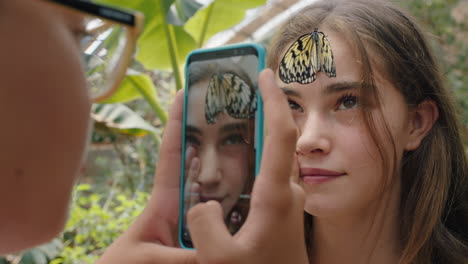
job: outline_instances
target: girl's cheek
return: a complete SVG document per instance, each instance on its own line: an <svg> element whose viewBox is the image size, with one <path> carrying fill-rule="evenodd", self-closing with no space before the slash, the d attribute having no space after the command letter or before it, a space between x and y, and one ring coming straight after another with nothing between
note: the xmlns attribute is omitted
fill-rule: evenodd
<svg viewBox="0 0 468 264"><path fill-rule="evenodd" d="M307 116L303 114L295 113L293 111L293 118L296 124L297 128L299 128L301 132L302 130L302 129L307 119Z"/></svg>
<svg viewBox="0 0 468 264"><path fill-rule="evenodd" d="M238 160L245 160L249 151L250 148L249 145L245 144L236 144L232 145L226 146L222 148L221 149L222 154L228 157L237 159Z"/></svg>
<svg viewBox="0 0 468 264"><path fill-rule="evenodd" d="M342 125L347 126L359 126L363 125L362 118L363 113L358 109L351 109L353 110L339 111L334 114L334 115L336 122Z"/></svg>

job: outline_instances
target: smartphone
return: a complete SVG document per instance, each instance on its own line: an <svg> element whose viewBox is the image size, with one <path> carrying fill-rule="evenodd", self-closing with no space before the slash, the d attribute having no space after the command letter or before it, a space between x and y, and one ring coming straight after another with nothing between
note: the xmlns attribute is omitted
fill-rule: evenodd
<svg viewBox="0 0 468 264"><path fill-rule="evenodd" d="M231 234L235 234L241 227L248 215L252 186L259 169L263 144L263 106L258 86L258 74L264 67L264 49L260 44L248 43L215 48L195 50L187 56L185 75L184 111L183 115L180 202L179 241L182 248L194 248L187 225L186 214L190 208L198 203L214 200L220 203L226 225Z"/></svg>

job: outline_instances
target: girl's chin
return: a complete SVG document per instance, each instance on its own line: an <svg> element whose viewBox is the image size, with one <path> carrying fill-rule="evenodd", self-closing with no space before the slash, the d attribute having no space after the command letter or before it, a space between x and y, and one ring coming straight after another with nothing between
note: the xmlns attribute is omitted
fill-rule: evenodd
<svg viewBox="0 0 468 264"><path fill-rule="evenodd" d="M326 199L326 197L316 197L318 196L311 197L308 195L306 195L306 200L304 206L304 211L311 215L315 217L331 217L339 215L344 210L340 209L345 205L340 206L338 201L333 201L330 199Z"/></svg>

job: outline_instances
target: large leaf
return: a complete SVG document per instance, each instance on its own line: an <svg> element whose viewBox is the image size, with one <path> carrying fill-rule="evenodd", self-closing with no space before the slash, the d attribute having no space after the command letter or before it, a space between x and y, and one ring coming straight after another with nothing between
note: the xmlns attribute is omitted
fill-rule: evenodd
<svg viewBox="0 0 468 264"><path fill-rule="evenodd" d="M39 246L37 249L41 251L46 255L49 260L53 259L60 255L60 253L63 247L63 244L61 240L57 238L55 238L50 242L46 244Z"/></svg>
<svg viewBox="0 0 468 264"><path fill-rule="evenodd" d="M103 123L109 128L121 133L128 134L134 136L143 136L149 133L155 135L157 131L154 127L149 124L144 120L136 113L126 106L122 104L94 104L92 107L92 111L91 115L95 121Z"/></svg>
<svg viewBox="0 0 468 264"><path fill-rule="evenodd" d="M162 24L155 21L150 24L144 34L140 38L138 43L139 45L139 51L137 55L137 60L141 62L148 69L168 69L172 66L171 63L168 43L166 38L166 34ZM180 65L185 62L185 58L189 52L197 47L195 40L180 26L172 26L175 40L174 44L176 45L175 49L178 53L177 63Z"/></svg>
<svg viewBox="0 0 468 264"><path fill-rule="evenodd" d="M119 8L123 7L131 9L141 11L145 16L145 31L148 24L155 20L159 20L164 17L165 17L174 1L175 0L94 0L94 2L105 4ZM162 1L162 5L160 5L160 1ZM163 7L163 9L160 8Z"/></svg>
<svg viewBox="0 0 468 264"><path fill-rule="evenodd" d="M175 25L181 26L191 17L202 7L203 7L203 4L198 2L197 0L175 0L175 1L171 6L166 18L167 23Z"/></svg>
<svg viewBox="0 0 468 264"><path fill-rule="evenodd" d="M215 34L219 32L227 29L239 23L245 16L246 10L265 4L266 0L217 0L206 8L197 12L192 18L188 20L184 27L186 31L192 35L200 46L207 40Z"/></svg>
<svg viewBox="0 0 468 264"><path fill-rule="evenodd" d="M114 103L120 103L127 102L136 99L143 97L139 90L144 90L146 94L150 95L151 97L156 98L157 96L155 87L151 79L148 75L142 74L140 75L127 75L124 79L121 85L115 93L109 98L103 101L98 102L105 104Z"/></svg>
<svg viewBox="0 0 468 264"><path fill-rule="evenodd" d="M45 253L38 249L32 249L24 253L24 254L21 259L20 264L47 264L48 262L47 258Z"/></svg>
<svg viewBox="0 0 468 264"><path fill-rule="evenodd" d="M145 26L143 31L138 40L138 49L136 59L144 65L146 69L152 70L157 69L169 69L172 65L169 50L167 33L164 29L164 25L167 25L166 16L175 0L97 0L97 2L120 7L125 7L141 11L145 16ZM174 42L174 48L177 52L177 62L179 65L183 64L187 54L196 47L195 42L189 33L188 33L181 27L173 26ZM185 15L189 15L195 11L193 7L183 6L183 2L177 5L186 11Z"/></svg>

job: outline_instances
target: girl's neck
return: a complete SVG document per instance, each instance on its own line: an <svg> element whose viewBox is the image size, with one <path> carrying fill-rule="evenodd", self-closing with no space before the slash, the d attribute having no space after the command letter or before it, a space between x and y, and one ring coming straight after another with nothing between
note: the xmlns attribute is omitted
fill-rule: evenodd
<svg viewBox="0 0 468 264"><path fill-rule="evenodd" d="M379 209L377 213L361 212L352 216L344 216L326 218L314 217L313 230L313 236L310 260L311 264L336 264L340 263L359 264L366 263L393 264L397 263L401 254L401 242L399 236L400 227L398 217L399 199L391 199L388 204L383 203L375 204ZM390 195L390 197L398 197L398 195Z"/></svg>

